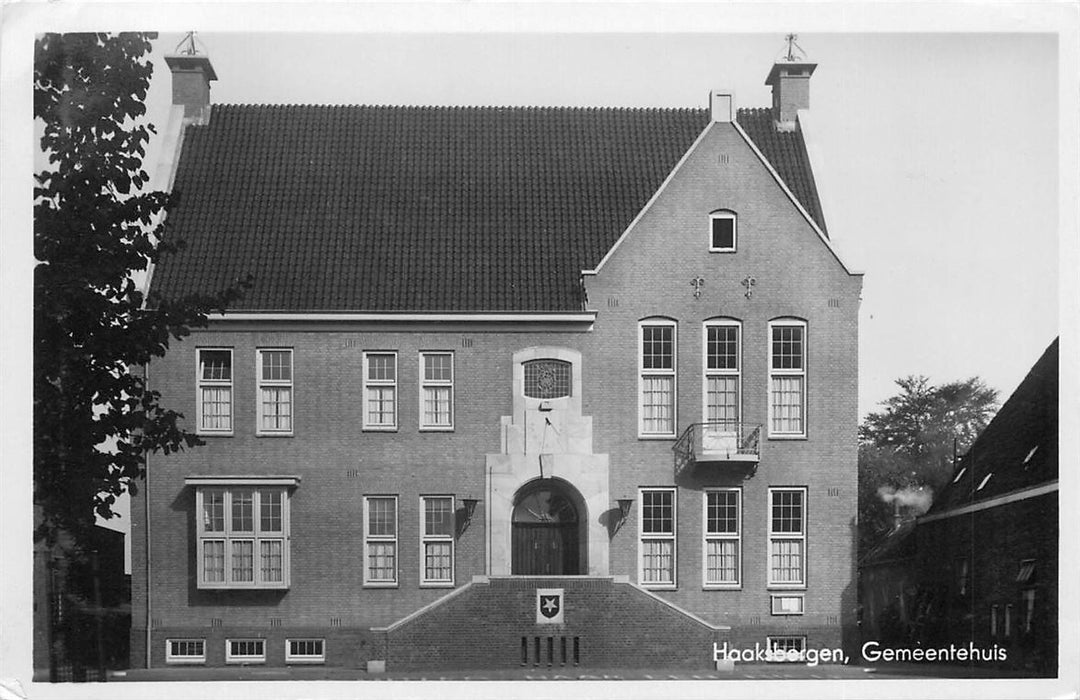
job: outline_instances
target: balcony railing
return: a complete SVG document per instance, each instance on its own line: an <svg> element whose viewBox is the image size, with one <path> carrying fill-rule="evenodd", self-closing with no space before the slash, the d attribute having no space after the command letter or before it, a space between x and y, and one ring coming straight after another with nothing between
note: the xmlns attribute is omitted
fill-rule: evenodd
<svg viewBox="0 0 1080 700"><path fill-rule="evenodd" d="M753 465L759 461L761 425L731 422L704 422L689 425L673 446L675 457L675 472L676 478L686 469L698 463L713 462L726 462Z"/></svg>

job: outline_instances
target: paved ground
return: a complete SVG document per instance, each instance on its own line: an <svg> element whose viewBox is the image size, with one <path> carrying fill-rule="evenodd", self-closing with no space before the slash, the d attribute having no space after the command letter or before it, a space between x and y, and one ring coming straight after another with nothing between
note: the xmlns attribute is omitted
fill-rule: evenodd
<svg viewBox="0 0 1080 700"><path fill-rule="evenodd" d="M318 680L425 681L626 680L642 681L657 680L811 680L944 678L953 679L1026 677L1020 673L999 671L992 668L937 664L897 664L869 666L778 664L740 665L729 673L706 670L541 668L526 668L502 670L460 671L393 672L370 674L358 669L295 667L280 669L250 667L242 668L205 668L175 667L110 672L110 681L179 681L274 680L313 681Z"/></svg>

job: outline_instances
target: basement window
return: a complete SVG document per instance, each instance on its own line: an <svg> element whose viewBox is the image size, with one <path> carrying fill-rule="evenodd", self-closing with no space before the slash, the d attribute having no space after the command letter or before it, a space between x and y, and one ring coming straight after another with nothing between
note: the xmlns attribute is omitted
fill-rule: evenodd
<svg viewBox="0 0 1080 700"><path fill-rule="evenodd" d="M737 218L735 212L727 210L721 210L710 214L710 227L709 252L735 252L737 237Z"/></svg>
<svg viewBox="0 0 1080 700"><path fill-rule="evenodd" d="M285 657L286 663L301 663L318 664L325 663L325 639L286 639Z"/></svg>
<svg viewBox="0 0 1080 700"><path fill-rule="evenodd" d="M166 639L166 664L201 664L206 662L205 649L205 639Z"/></svg>
<svg viewBox="0 0 1080 700"><path fill-rule="evenodd" d="M231 664L266 663L265 639L228 639L226 643L226 663Z"/></svg>

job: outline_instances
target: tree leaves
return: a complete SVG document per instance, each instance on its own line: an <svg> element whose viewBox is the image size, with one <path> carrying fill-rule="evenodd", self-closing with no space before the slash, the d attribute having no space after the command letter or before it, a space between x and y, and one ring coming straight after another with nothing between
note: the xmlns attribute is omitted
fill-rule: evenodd
<svg viewBox="0 0 1080 700"><path fill-rule="evenodd" d="M148 179L141 162L153 126L141 122L153 66L146 59L155 34L45 34L35 42L34 114L43 124L41 147L48 155L49 168L35 174L34 249L38 264L35 269L34 436L34 498L41 521L35 535L53 543L59 530L69 531L78 542L94 523L94 514L109 518L117 497L144 475L144 454L157 451L168 453L199 445L200 440L180 427L181 414L160 406L161 395L149 388L140 367L165 354L171 341L188 336L191 327L206 326L208 312L223 309L238 297L247 280L217 294L174 300L158 300L150 307L132 278L178 247L161 223L173 203L168 193L143 191Z"/></svg>
<svg viewBox="0 0 1080 700"><path fill-rule="evenodd" d="M998 393L976 376L934 387L926 376L909 376L895 381L900 391L882 403L885 410L868 414L859 430L859 513L860 549L865 552L889 530L893 521L893 508L880 494L901 491L909 495L926 494L932 496L945 486L951 476L954 441L959 454L966 450L990 421L997 409Z"/></svg>

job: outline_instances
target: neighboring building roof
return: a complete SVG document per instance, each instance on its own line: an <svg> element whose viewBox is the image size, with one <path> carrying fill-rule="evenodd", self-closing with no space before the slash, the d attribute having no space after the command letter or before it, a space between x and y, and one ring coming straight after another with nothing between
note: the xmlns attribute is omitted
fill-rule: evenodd
<svg viewBox="0 0 1080 700"><path fill-rule="evenodd" d="M950 483L939 493L927 515L931 515L956 507L985 500L1058 479L1058 342L1056 338L959 462Z"/></svg>
<svg viewBox="0 0 1080 700"><path fill-rule="evenodd" d="M908 518L897 525L885 535L883 539L871 548L858 562L859 568L870 567L911 559L916 553L916 541L913 535L916 524L915 518Z"/></svg>
<svg viewBox="0 0 1080 700"><path fill-rule="evenodd" d="M312 106L215 105L209 124L187 126L173 188L179 201L168 217L169 236L186 242L183 251L166 257L154 272L153 288L167 298L220 291L250 273L255 282L231 311L442 311L582 311L585 303L580 272L595 267L660 186L710 120L706 109L671 109ZM823 230L821 211L800 133L777 133L767 108L738 111L738 121Z"/></svg>

